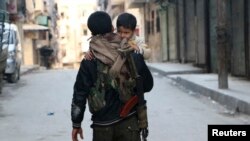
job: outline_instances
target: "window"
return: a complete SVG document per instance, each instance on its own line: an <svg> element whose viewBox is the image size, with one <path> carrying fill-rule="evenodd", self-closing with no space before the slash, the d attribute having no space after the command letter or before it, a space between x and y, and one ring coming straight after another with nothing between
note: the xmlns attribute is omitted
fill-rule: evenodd
<svg viewBox="0 0 250 141"><path fill-rule="evenodd" d="M83 34L85 36L87 36L87 29L84 29Z"/></svg>
<svg viewBox="0 0 250 141"><path fill-rule="evenodd" d="M157 32L160 32L160 21L159 14L157 12L156 24L156 28Z"/></svg>
<svg viewBox="0 0 250 141"><path fill-rule="evenodd" d="M46 40L46 33L47 35L46 31L39 31L39 39L44 40Z"/></svg>
<svg viewBox="0 0 250 141"><path fill-rule="evenodd" d="M151 25L151 29L152 33L156 32L154 30L154 25L155 27L154 22L155 18L154 20L155 16L154 17L155 14L153 10L151 13L151 20L152 24Z"/></svg>
<svg viewBox="0 0 250 141"><path fill-rule="evenodd" d="M146 25L147 27L147 33L150 34L151 32L150 28L151 30L150 25L150 21L147 21Z"/></svg>

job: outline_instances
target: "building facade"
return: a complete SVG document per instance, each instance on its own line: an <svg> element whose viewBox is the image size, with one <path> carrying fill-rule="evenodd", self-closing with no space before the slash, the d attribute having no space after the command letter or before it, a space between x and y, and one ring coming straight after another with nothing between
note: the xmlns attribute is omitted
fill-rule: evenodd
<svg viewBox="0 0 250 141"><path fill-rule="evenodd" d="M218 19L217 18L217 0L158 0L153 2L157 4L161 12L161 22L162 48L163 56L159 61L169 61L176 60L182 63L190 62L199 67L203 68L209 72L218 72L218 57L220 53L217 48L217 35L216 31ZM248 0L238 0L240 1L229 0L226 5L227 9L227 27L228 45L227 50L228 56L228 70L231 75L238 76L249 77L249 65L250 61L249 56L249 50L250 46L249 41L249 4ZM174 54L172 58L170 54Z"/></svg>
<svg viewBox="0 0 250 141"><path fill-rule="evenodd" d="M58 6L59 19L57 23L58 23L59 36L58 37L60 54L61 64L63 66L78 67L83 57L83 54L87 51L89 46L89 42L88 40L91 36L91 34L87 27L87 20L90 14L95 11L97 10L96 3L92 1L85 1L77 0L73 2L69 1L61 0L57 0Z"/></svg>
<svg viewBox="0 0 250 141"><path fill-rule="evenodd" d="M217 0L129 0L125 2L124 0L99 0L98 2L100 9L108 12L114 20L118 13L130 11L128 9L138 9L139 13L136 17L141 20L140 27L141 35L145 37L146 43L151 47L152 53L151 57L149 61L154 62L167 62L167 61L183 63L191 63L196 66L202 68L208 72L218 73L218 57L220 54L217 49L217 35L216 31L217 25ZM246 77L250 79L250 65L249 20L250 12L249 8L250 4L249 0L227 0L227 34L229 38L228 43L227 52L229 57L228 60L228 70L231 75Z"/></svg>

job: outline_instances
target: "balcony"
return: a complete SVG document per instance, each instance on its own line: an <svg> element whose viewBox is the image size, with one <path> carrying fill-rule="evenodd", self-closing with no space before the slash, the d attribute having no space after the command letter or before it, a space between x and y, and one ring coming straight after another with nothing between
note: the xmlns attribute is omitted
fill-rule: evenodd
<svg viewBox="0 0 250 141"><path fill-rule="evenodd" d="M126 0L125 5L126 8L138 8L143 6L145 2L146 3L148 0Z"/></svg>

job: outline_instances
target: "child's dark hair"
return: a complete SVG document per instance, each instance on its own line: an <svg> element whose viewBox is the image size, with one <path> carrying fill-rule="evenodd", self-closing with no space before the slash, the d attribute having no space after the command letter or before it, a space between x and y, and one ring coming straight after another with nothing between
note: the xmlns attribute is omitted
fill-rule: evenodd
<svg viewBox="0 0 250 141"><path fill-rule="evenodd" d="M112 32L112 27L113 29L112 24L111 17L105 12L101 11L97 11L93 13L89 16L87 23L87 25L89 29L92 33L92 35L103 34Z"/></svg>
<svg viewBox="0 0 250 141"><path fill-rule="evenodd" d="M133 15L129 13L123 13L119 15L116 23L116 26L118 29L121 25L122 26L126 28L130 29L134 31L136 27L137 23L136 17Z"/></svg>

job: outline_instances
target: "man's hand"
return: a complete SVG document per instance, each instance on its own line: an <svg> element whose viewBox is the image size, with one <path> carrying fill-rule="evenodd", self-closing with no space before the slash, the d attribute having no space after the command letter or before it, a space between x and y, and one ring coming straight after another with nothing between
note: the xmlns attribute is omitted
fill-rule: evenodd
<svg viewBox="0 0 250 141"><path fill-rule="evenodd" d="M73 128L72 133L72 141L79 141L78 138L78 134L79 134L81 139L83 140L83 132L82 128Z"/></svg>

